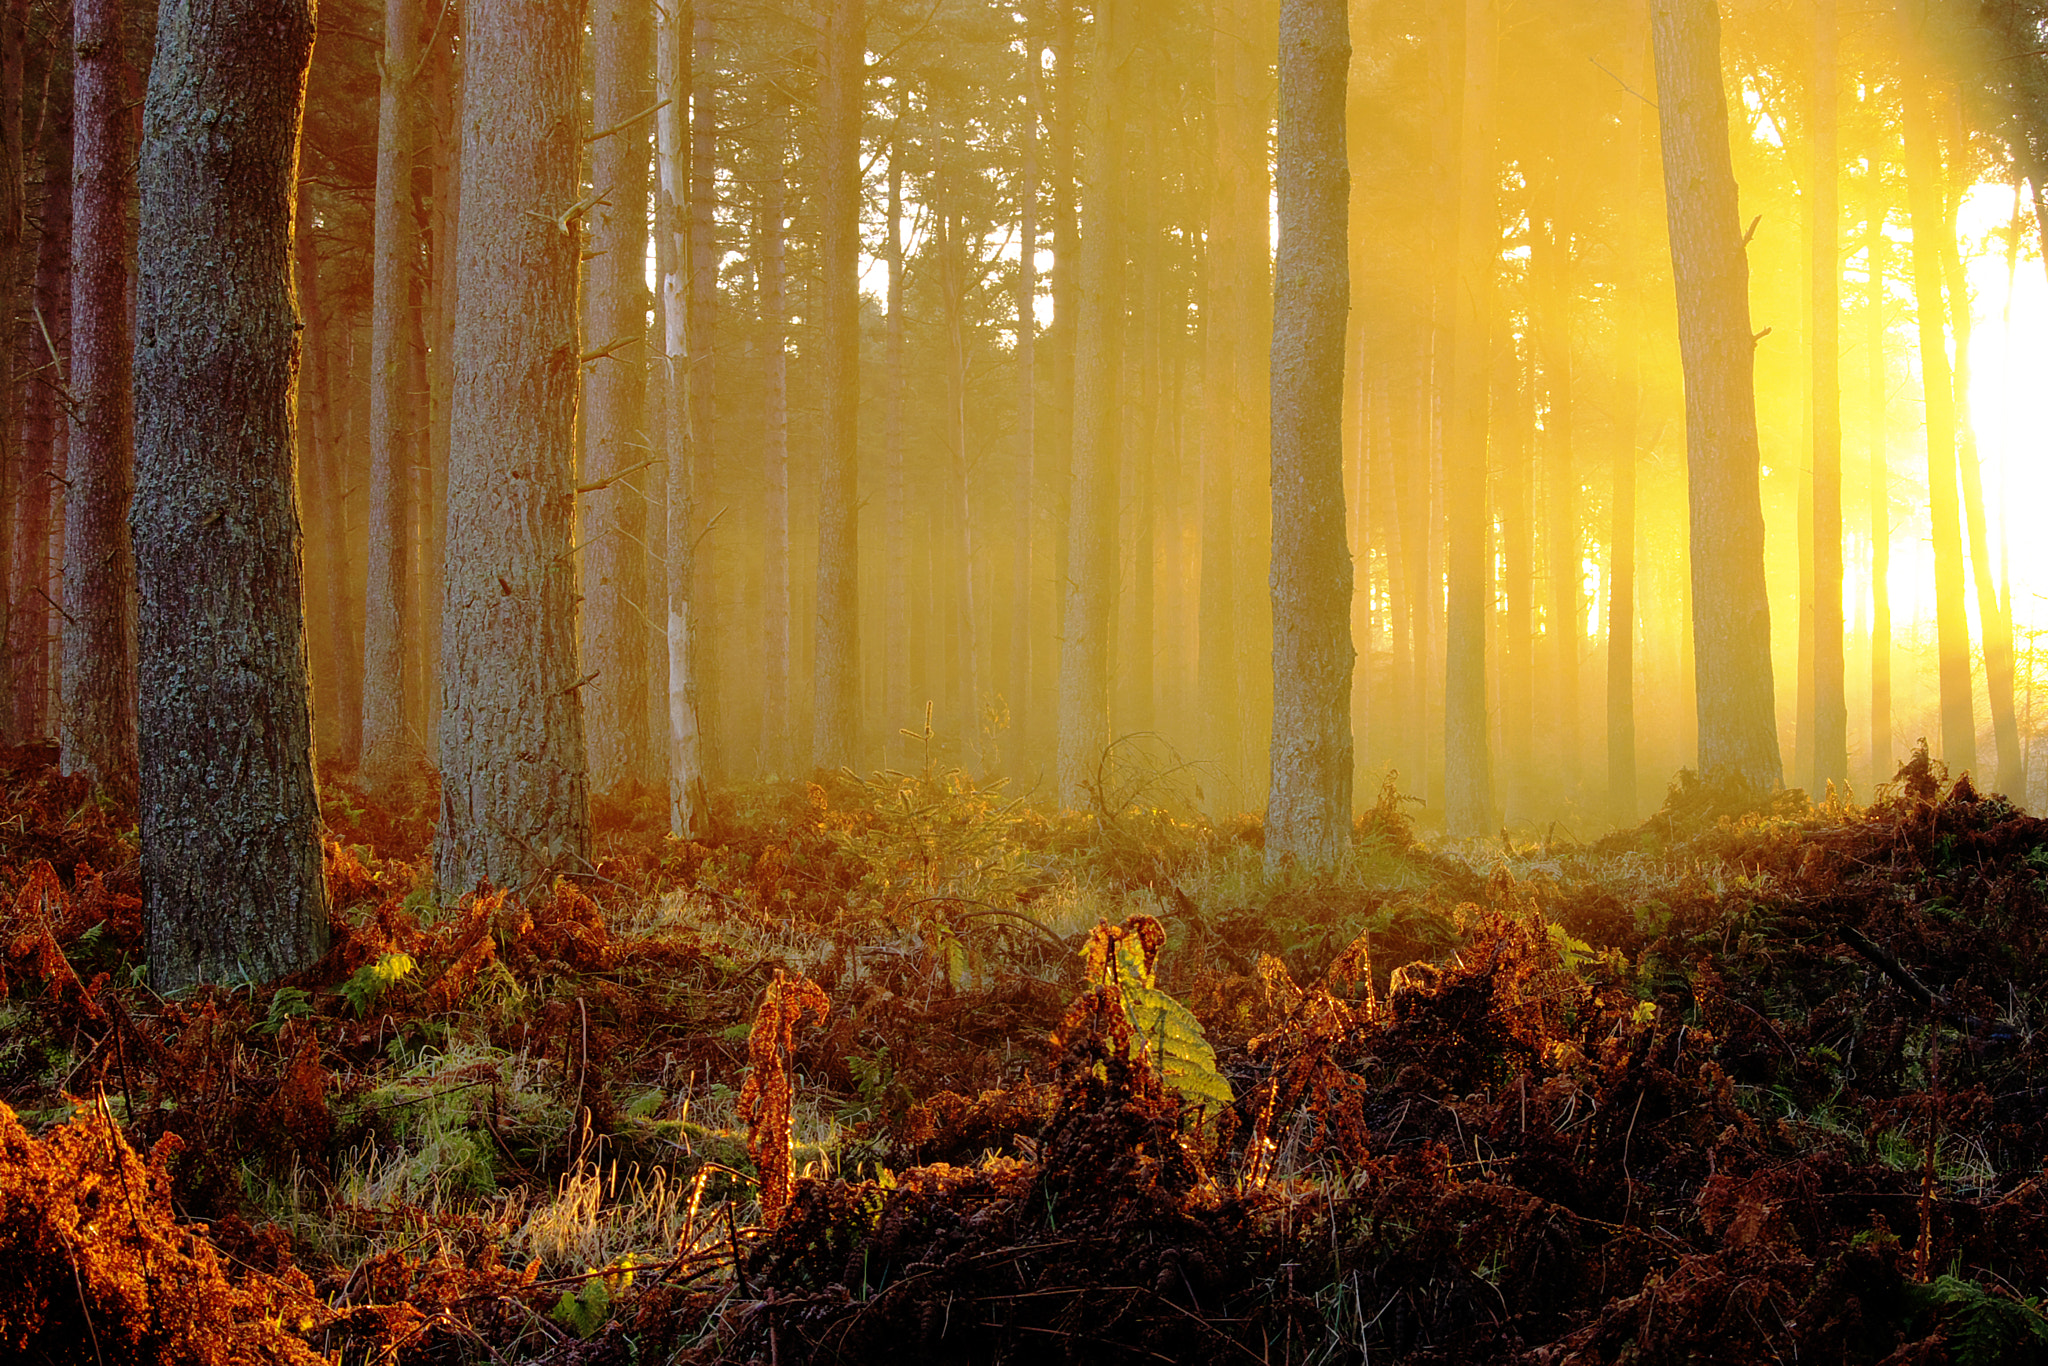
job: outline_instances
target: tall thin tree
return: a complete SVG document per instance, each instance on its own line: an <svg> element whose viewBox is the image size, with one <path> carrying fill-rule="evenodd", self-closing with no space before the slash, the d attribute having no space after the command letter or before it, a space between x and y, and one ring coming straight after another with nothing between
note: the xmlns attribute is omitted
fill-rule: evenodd
<svg viewBox="0 0 2048 1366"><path fill-rule="evenodd" d="M1486 675L1486 629L1492 606L1490 539L1486 513L1487 442L1494 285L1499 238L1492 108L1497 52L1498 7L1494 0L1465 0L1463 112L1459 132L1457 227L1450 297L1451 352L1444 387L1444 449L1448 534L1448 594L1445 646L1445 817L1448 832L1466 837L1490 832L1495 820Z"/></svg>
<svg viewBox="0 0 2048 1366"><path fill-rule="evenodd" d="M570 554L574 514L574 434L580 372L577 302L582 114L578 77L582 33L578 7L553 0L471 0L464 13L465 81L455 364L442 651L441 808L435 853L436 879L453 893L484 880L519 891L587 861L589 829L581 689L575 643L575 576Z"/></svg>
<svg viewBox="0 0 2048 1366"><path fill-rule="evenodd" d="M414 83L420 71L419 11L415 0L386 0L384 48L380 84L373 239L369 393L370 449L368 562L363 678L362 771L374 791L395 780L405 760L417 756L416 722L404 678L415 624L410 618L414 512L411 495L414 467L418 462L411 367L411 318L419 242L412 192L413 166Z"/></svg>
<svg viewBox="0 0 2048 1366"><path fill-rule="evenodd" d="M1814 726L1811 789L1816 798L1832 783L1839 789L1848 779L1847 712L1845 689L1841 482L1839 169L1837 147L1837 41L1835 0L1815 0L1809 219L1812 481Z"/></svg>
<svg viewBox="0 0 2048 1366"><path fill-rule="evenodd" d="M133 332L128 300L135 249L131 219L135 193L134 73L127 60L123 0L75 0L71 366L65 530L65 629L62 646L60 725L63 767L120 796L133 796L137 765L134 587L136 570L127 522L134 480Z"/></svg>
<svg viewBox="0 0 2048 1366"><path fill-rule="evenodd" d="M1097 9L1084 136L1088 139L1081 196L1080 298L1075 343L1067 571L1057 719L1056 792L1060 807L1076 810L1094 806L1101 762L1109 741L1109 640L1115 604L1117 492L1116 435L1119 425L1116 394L1124 317L1121 90L1128 51L1128 0L1102 0Z"/></svg>
<svg viewBox="0 0 2048 1366"><path fill-rule="evenodd" d="M1692 602L1699 764L1705 772L1727 771L1768 790L1781 786L1783 770L1775 724L1754 383L1754 340L1749 321L1747 241L1740 224L1719 51L1720 20L1716 0L1652 0L1652 28L1670 245L1677 299L1680 351L1685 383Z"/></svg>
<svg viewBox="0 0 2048 1366"><path fill-rule="evenodd" d="M647 292L645 278L648 231L649 109L655 103L650 56L654 38L651 0L595 0L591 40L595 62L592 169L594 188L603 196L592 210L589 341L598 354L585 382L586 400L582 570L585 601L585 670L596 675L586 688L590 778L594 791L609 792L649 777L646 690L647 585L645 472L651 464L644 425Z"/></svg>
<svg viewBox="0 0 2048 1366"><path fill-rule="evenodd" d="M1344 0L1283 0L1280 21L1277 250L1272 357L1273 690L1272 775L1267 813L1265 859L1270 874L1289 861L1328 868L1342 853L1349 831L1353 769L1351 682L1354 657L1350 626L1353 571L1346 530L1341 436L1346 322L1349 299L1347 244L1349 176L1346 158L1345 95L1350 49Z"/></svg>
<svg viewBox="0 0 2048 1366"><path fill-rule="evenodd" d="M820 71L820 306L819 310L821 415L818 569L814 657L813 763L826 769L850 765L860 757L857 509L858 495L859 303L861 112L865 103L865 0L822 0Z"/></svg>

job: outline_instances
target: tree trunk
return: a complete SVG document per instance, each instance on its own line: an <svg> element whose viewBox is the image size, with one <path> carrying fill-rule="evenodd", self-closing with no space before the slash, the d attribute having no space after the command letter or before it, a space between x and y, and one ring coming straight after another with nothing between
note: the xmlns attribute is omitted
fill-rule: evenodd
<svg viewBox="0 0 2048 1366"><path fill-rule="evenodd" d="M1944 322L1940 236L1945 229L1931 87L1912 59L1900 64L1909 215L1912 227L1912 264L1923 380L1941 706L1941 753L1951 772L1958 775L1976 768L1975 731L1961 528L1958 501L1955 400Z"/></svg>
<svg viewBox="0 0 2048 1366"><path fill-rule="evenodd" d="M1940 247L1954 339L1954 368L1960 484L1983 647L1988 708L1992 718L1997 768L1993 791L2024 800L2023 754L2015 710L2013 627L2008 607L2001 601L1988 540L1978 447L1970 412L1972 304L1957 242L1953 206L1945 212ZM1959 98L1945 101L1951 164L1961 167L1968 152ZM1957 185L1954 192L1959 196L1965 187Z"/></svg>
<svg viewBox="0 0 2048 1366"><path fill-rule="evenodd" d="M1016 345L1018 412L1010 577L1012 598L1005 688L1010 719L1010 773L1022 783L1032 743L1032 662L1033 542L1037 519L1035 503L1037 408L1036 323L1039 176L1037 123L1042 95L1041 45L1035 16L1026 28L1026 95L1020 137L1022 166L1019 192L1020 248Z"/></svg>
<svg viewBox="0 0 2048 1366"><path fill-rule="evenodd" d="M1532 224L1530 270L1532 303L1537 319L1535 343L1545 402L1543 433L1544 531L1550 599L1546 620L1556 785L1551 792L1573 802L1579 797L1581 754L1579 667L1583 632L1583 553L1579 520L1580 478L1574 467L1574 407L1572 325L1573 286L1571 276L1573 233L1570 222L1574 188L1568 181L1563 156L1554 156L1547 171L1547 217L1541 228Z"/></svg>
<svg viewBox="0 0 2048 1366"><path fill-rule="evenodd" d="M1624 98L1621 124L1623 165L1621 232L1616 300L1617 335L1620 339L1613 436L1606 698L1609 815L1618 827L1634 825L1638 814L1636 734L1634 692L1634 633L1636 625L1636 482L1640 413L1640 348L1626 341L1642 335L1644 314L1641 264L1629 226L1639 222L1645 155L1643 102ZM1648 57L1647 4L1635 0L1627 8L1625 83L1639 91L1646 85Z"/></svg>
<svg viewBox="0 0 2048 1366"><path fill-rule="evenodd" d="M574 513L573 473L578 382L577 229L558 222L580 199L581 109L577 78L581 23L574 7L543 0L472 0L465 12L465 90L454 395L451 416L447 575L442 647L441 812L435 854L436 879L449 895L466 891L482 879L521 893L539 887L553 873L586 867L590 833L579 671L575 645L575 574L570 558Z"/></svg>
<svg viewBox="0 0 2048 1366"><path fill-rule="evenodd" d="M1100 0L1095 20L1095 49L1084 129L1092 144L1085 156L1081 216L1086 226L1080 249L1080 298L1075 340L1068 572L1060 670L1056 778L1058 806L1072 811L1096 806L1099 768L1110 739L1108 709L1109 642L1116 592L1118 373L1124 318L1121 143L1123 61L1129 53L1127 0Z"/></svg>
<svg viewBox="0 0 2048 1366"><path fill-rule="evenodd" d="M302 482L311 492L305 500L310 544L320 546L326 581L308 586L308 611L312 618L313 659L326 665L332 676L326 703L333 727L334 752L326 758L351 768L359 762L361 750L360 654L354 650L349 602L352 579L343 507L342 450L332 408L331 377L334 328L323 305L321 269L308 186L301 184L295 246L300 309L305 328L299 404ZM320 716L321 701L316 691L315 716Z"/></svg>
<svg viewBox="0 0 2048 1366"><path fill-rule="evenodd" d="M716 414L719 245L717 239L717 166L718 126L716 32L711 7L707 2L691 8L691 83L687 269L689 274L687 397L689 446L687 459L696 517L691 600L695 608L693 652L701 757L707 778L726 773L726 711L722 703L727 623L720 596L726 589L722 540L712 529L727 507L720 498Z"/></svg>
<svg viewBox="0 0 2048 1366"><path fill-rule="evenodd" d="M1499 667L1505 819L1512 824L1532 819L1540 790L1534 779L1531 751L1534 728L1534 554L1531 499L1533 395L1525 390L1522 368L1515 346L1504 346L1495 358L1492 431L1500 482L1498 495L1505 618L1500 627Z"/></svg>
<svg viewBox="0 0 2048 1366"><path fill-rule="evenodd" d="M788 313L784 280L785 222L781 144L778 121L762 202L760 270L764 360L763 460L765 486L763 580L763 760L770 775L787 776L793 771L788 700L790 639L789 494L786 337Z"/></svg>
<svg viewBox="0 0 2048 1366"><path fill-rule="evenodd" d="M1350 49L1344 0L1282 0L1279 54L1278 227L1271 376L1273 679L1272 773L1266 824L1265 863L1270 877L1292 862L1311 868L1332 868L1348 843L1354 763L1350 697L1354 654L1349 622L1353 582L1344 508L1342 425L1346 317L1349 304L1347 236L1349 181L1346 153L1345 96Z"/></svg>
<svg viewBox="0 0 2048 1366"><path fill-rule="evenodd" d="M11 582L10 650L16 667L14 733L25 742L53 734L50 705L51 663L57 618L47 592L53 560L53 502L64 475L57 469L57 397L65 382L64 355L68 312L65 296L71 232L71 102L67 65L50 83L42 127L42 196L31 312L23 321L24 422L19 524ZM67 18L55 37L68 45L71 39Z"/></svg>
<svg viewBox="0 0 2048 1366"><path fill-rule="evenodd" d="M1051 640L1063 643L1067 599L1075 381L1075 344L1080 313L1079 284L1081 246L1078 227L1075 135L1079 89L1075 19L1076 0L1049 0L1055 75L1047 106L1047 127L1050 164L1049 219L1054 252L1050 282L1055 312L1047 336L1051 370L1047 416L1051 425L1045 486L1049 494L1048 525L1051 561ZM1050 711L1050 726L1042 719L1036 726L1040 756L1053 756L1056 776L1058 691L1062 648L1046 649L1038 679L1041 716Z"/></svg>
<svg viewBox="0 0 2048 1366"><path fill-rule="evenodd" d="M1810 343L1812 354L1812 534L1814 573L1814 711L1812 793L1818 799L1830 784L1842 791L1848 779L1844 644L1840 383L1839 376L1840 271L1835 0L1816 0L1810 217L1812 289Z"/></svg>
<svg viewBox="0 0 2048 1366"><path fill-rule="evenodd" d="M865 103L865 0L820 0L828 9L821 29L820 82L821 243L820 372L821 436L819 502L819 547L814 660L814 764L827 770L850 766L860 758L860 676L857 521L858 499L859 297L861 113Z"/></svg>
<svg viewBox="0 0 2048 1366"><path fill-rule="evenodd" d="M908 730L915 723L914 710L923 700L913 689L912 620L910 576L911 542L905 425L905 256L903 238L903 188L908 97L908 84L900 89L888 155L885 254L888 271L884 386L885 523L884 748L888 763L907 769L911 762Z"/></svg>
<svg viewBox="0 0 2048 1366"><path fill-rule="evenodd" d="M404 672L412 649L409 582L412 572L412 469L420 460L415 441L409 335L413 279L418 251L417 226L412 204L413 82L420 66L416 0L386 0L384 49L380 89L372 261L369 524L361 772L372 792L389 788L418 750Z"/></svg>
<svg viewBox="0 0 2048 1366"><path fill-rule="evenodd" d="M62 766L123 801L134 796L138 761L136 721L135 566L128 522L134 475L133 329L128 290L136 252L130 215L135 193L134 74L126 58L123 0L75 0L71 365L72 396L65 505L65 605L60 714Z"/></svg>
<svg viewBox="0 0 2048 1366"><path fill-rule="evenodd" d="M688 62L689 16L674 5L660 10L658 45L658 94L665 102L657 114L660 183L656 228L657 260L663 303L663 383L666 436L666 638L670 832L681 839L698 839L709 832L709 815L698 704L698 667L694 581L696 517L690 462L688 255L686 218L687 114L692 74Z"/></svg>
<svg viewBox="0 0 2048 1366"><path fill-rule="evenodd" d="M1219 816L1248 806L1257 787L1246 716L1251 704L1244 688L1245 648L1237 598L1251 569L1242 550L1246 520L1239 515L1240 490L1267 461L1270 372L1261 373L1258 320L1270 308L1268 119L1270 115L1264 64L1265 34L1273 9L1263 0L1215 0L1211 60L1216 91L1214 185L1206 263L1207 310L1203 320L1204 374L1200 599L1198 613L1198 688L1207 740L1222 769L1210 813Z"/></svg>
<svg viewBox="0 0 2048 1366"><path fill-rule="evenodd" d="M268 981L309 966L326 950L328 927L311 744L294 465L294 391L300 343L291 276L299 125L314 31L312 8L299 0L177 0L163 7L148 94L140 169L135 535L140 596L140 824L144 914L152 988L166 995L202 981Z"/></svg>
<svg viewBox="0 0 2048 1366"><path fill-rule="evenodd" d="M1782 765L1775 726L1753 373L1755 343L1749 323L1747 248L1739 219L1719 55L1719 18L1715 0L1653 0L1652 24L1667 204L1686 404L1693 634L1701 771L1729 771L1764 789L1782 784Z"/></svg>
<svg viewBox="0 0 2048 1366"><path fill-rule="evenodd" d="M1886 355L1888 332L1885 315L1888 243L1883 231L1886 218L1882 163L1873 153L1866 188L1867 276L1865 349L1867 368L1866 406L1869 435L1867 491L1871 538L1873 607L1870 640L1870 791L1894 776L1891 680L1891 617L1888 584L1891 536L1886 414L1889 389Z"/></svg>
<svg viewBox="0 0 2048 1366"><path fill-rule="evenodd" d="M647 559L646 440L644 436L647 205L648 201L648 109L654 102L649 52L654 43L650 0L597 0L592 18L595 56L593 187L606 198L592 210L590 348L603 351L585 380L587 466L579 483L602 485L584 496L585 672L596 674L586 690L591 788L606 794L648 778L646 697Z"/></svg>
<svg viewBox="0 0 2048 1366"><path fill-rule="evenodd" d="M1486 631L1493 600L1486 501L1488 399L1494 284L1499 238L1492 106L1496 64L1498 11L1492 0L1466 0L1464 30L1464 101L1459 133L1459 175L1450 359L1443 397L1448 533L1448 598L1445 645L1445 816L1447 833L1468 837L1489 833L1497 824L1489 748L1486 676Z"/></svg>

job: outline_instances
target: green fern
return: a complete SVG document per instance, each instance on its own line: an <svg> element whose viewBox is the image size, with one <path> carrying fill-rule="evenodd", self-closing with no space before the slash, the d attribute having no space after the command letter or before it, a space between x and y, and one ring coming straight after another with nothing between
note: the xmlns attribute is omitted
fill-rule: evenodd
<svg viewBox="0 0 2048 1366"><path fill-rule="evenodd" d="M412 973L416 965L412 957L402 952L392 952L380 956L377 960L358 969L339 989L359 1018L367 1017L385 991Z"/></svg>
<svg viewBox="0 0 2048 1366"><path fill-rule="evenodd" d="M1908 1283L1903 1287L1910 1315L1919 1325L1935 1319L1944 1330L1955 1366L2037 1366L2048 1361L2048 1323L2035 1304L1990 1293L1975 1282L1951 1275L1944 1275L1927 1284Z"/></svg>
<svg viewBox="0 0 2048 1366"><path fill-rule="evenodd" d="M594 1335L608 1319L612 1305L612 1296L605 1277L588 1280L579 1296L564 1291L551 1312L551 1317L580 1338L586 1339Z"/></svg>
<svg viewBox="0 0 2048 1366"><path fill-rule="evenodd" d="M1234 1098L1227 1080L1219 1072L1214 1053L1198 1020L1180 1001L1157 987L1155 973L1146 963L1144 949L1137 935L1128 934L1116 939L1112 973L1125 1015L1148 1060L1163 1081L1206 1116L1230 1105Z"/></svg>

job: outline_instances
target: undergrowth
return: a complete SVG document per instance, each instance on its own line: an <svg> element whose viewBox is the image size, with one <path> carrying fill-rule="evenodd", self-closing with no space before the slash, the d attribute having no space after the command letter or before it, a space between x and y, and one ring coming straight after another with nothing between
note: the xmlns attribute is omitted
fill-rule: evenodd
<svg viewBox="0 0 2048 1366"><path fill-rule="evenodd" d="M657 793L600 803L594 865L523 903L492 892L439 901L427 873L431 774L386 809L328 775L333 951L293 981L157 998L144 975L133 828L35 750L0 756L0 1354L61 1362L1243 1361L2020 1363L2048 1360L2048 1095L2038 1003L2048 989L2048 827L1915 758L1868 809L1682 776L1656 819L1595 843L1423 843L1390 779L1333 872L1266 878L1257 821L1208 822L1195 811L1199 775L1138 743L1104 761L1093 811L1061 816L937 766L719 793L708 839L667 838Z"/></svg>

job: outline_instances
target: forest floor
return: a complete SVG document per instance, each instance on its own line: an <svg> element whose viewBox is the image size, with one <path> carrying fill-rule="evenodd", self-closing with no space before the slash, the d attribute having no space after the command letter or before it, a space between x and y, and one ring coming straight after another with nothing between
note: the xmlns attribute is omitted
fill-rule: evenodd
<svg viewBox="0 0 2048 1366"><path fill-rule="evenodd" d="M595 871L519 901L494 894L438 906L426 890L432 783L379 808L335 774L326 783L334 946L322 965L287 984L157 998L142 972L134 829L32 749L0 758L0 1355L58 1362L995 1362L2044 1362L2048 1342L2048 826L1914 761L1868 810L1679 783L1656 819L1588 846L1419 843L1391 794L1363 819L1340 875L1268 881L1256 821L1213 826L1135 801L1110 815L1048 817L951 773L886 774L728 793L704 843L669 839L658 798L600 807Z"/></svg>

